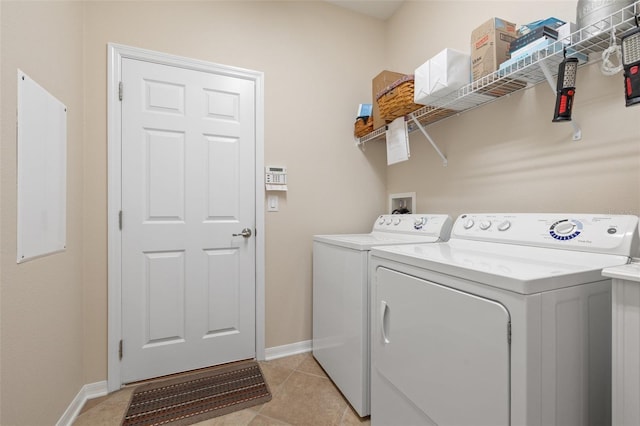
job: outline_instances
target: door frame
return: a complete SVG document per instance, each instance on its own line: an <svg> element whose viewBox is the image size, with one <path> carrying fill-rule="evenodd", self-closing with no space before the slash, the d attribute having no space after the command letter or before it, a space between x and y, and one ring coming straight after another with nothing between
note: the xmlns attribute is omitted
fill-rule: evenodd
<svg viewBox="0 0 640 426"><path fill-rule="evenodd" d="M122 182L121 145L121 131L122 127L121 104L119 97L119 83L121 79L122 60L127 58L198 71L209 72L253 81L255 85L255 181L256 259L256 274L255 278L256 292L255 311L256 359L265 360L265 242L264 185L264 73L257 71L227 66L169 54L112 43L108 43L107 111L108 173L108 308L107 383L109 393L121 388L121 372L119 354L119 343L122 337L121 274L122 270L121 259L121 232L119 228L119 213L121 209Z"/></svg>

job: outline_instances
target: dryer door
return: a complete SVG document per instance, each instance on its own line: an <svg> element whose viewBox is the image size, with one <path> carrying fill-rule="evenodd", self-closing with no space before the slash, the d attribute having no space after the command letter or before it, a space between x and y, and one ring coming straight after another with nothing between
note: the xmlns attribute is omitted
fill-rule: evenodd
<svg viewBox="0 0 640 426"><path fill-rule="evenodd" d="M372 424L436 424L440 426L487 425L508 425L510 414L510 374L509 313L503 304L381 267L377 269L373 290L372 373Z"/></svg>

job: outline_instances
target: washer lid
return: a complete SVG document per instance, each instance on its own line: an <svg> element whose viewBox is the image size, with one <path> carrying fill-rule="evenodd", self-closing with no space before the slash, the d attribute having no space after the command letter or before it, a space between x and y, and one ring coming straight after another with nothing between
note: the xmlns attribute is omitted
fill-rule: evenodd
<svg viewBox="0 0 640 426"><path fill-rule="evenodd" d="M373 232L368 234L349 234L327 235L318 235L314 236L314 241L362 251L369 250L373 247L385 245L416 244L423 243L431 243L441 241L438 237L423 235L416 235L396 234L384 232Z"/></svg>
<svg viewBox="0 0 640 426"><path fill-rule="evenodd" d="M387 259L456 277L523 294L531 294L603 280L602 273L603 268L627 264L630 259L625 256L591 253L468 240L452 240L443 243L423 245L386 246L372 249L372 256L376 258Z"/></svg>

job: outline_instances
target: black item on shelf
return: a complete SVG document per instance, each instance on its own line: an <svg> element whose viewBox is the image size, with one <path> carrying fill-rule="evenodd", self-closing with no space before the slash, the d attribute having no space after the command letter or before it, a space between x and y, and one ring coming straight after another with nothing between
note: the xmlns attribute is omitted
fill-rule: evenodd
<svg viewBox="0 0 640 426"><path fill-rule="evenodd" d="M638 104L640 104L640 27L639 16L635 15L636 27L629 30L622 35L621 38L622 63L624 70L625 102L627 107Z"/></svg>
<svg viewBox="0 0 640 426"><path fill-rule="evenodd" d="M395 209L392 212L392 214L408 214L412 213L405 207L399 207L401 208Z"/></svg>
<svg viewBox="0 0 640 426"><path fill-rule="evenodd" d="M577 70L579 62L577 58L566 58L566 55L565 58L559 65L557 81L557 95L554 113L553 122L571 121L571 115L573 103L573 99L575 94Z"/></svg>

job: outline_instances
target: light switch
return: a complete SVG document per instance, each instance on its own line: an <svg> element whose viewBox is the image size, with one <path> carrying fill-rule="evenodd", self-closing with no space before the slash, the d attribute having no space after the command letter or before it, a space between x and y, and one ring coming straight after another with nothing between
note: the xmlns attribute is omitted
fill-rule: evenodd
<svg viewBox="0 0 640 426"><path fill-rule="evenodd" d="M278 195L268 195L267 200L267 211L277 212L279 210L278 206L279 202L279 198Z"/></svg>

